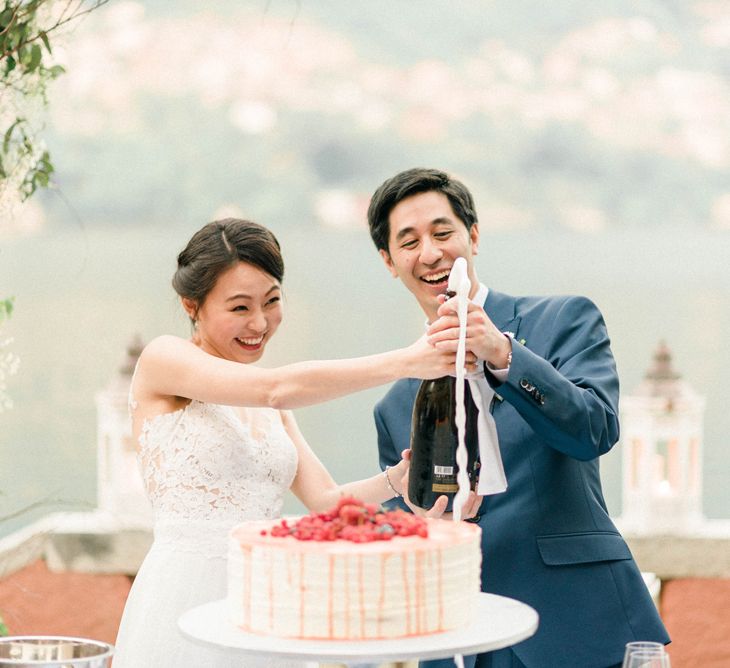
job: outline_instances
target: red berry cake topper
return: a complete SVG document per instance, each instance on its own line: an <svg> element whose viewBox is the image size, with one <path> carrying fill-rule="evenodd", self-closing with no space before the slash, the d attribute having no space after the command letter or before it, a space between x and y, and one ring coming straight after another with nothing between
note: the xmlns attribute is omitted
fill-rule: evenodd
<svg viewBox="0 0 730 668"><path fill-rule="evenodd" d="M270 535L274 537L282 537L291 536L299 540L320 541L332 541L340 539L359 543L389 540L396 536L419 536L425 538L429 535L426 520L399 509L384 511L374 504L367 504L352 497L342 497L335 508L321 513L312 513L299 519L290 525L286 519L271 528Z"/></svg>

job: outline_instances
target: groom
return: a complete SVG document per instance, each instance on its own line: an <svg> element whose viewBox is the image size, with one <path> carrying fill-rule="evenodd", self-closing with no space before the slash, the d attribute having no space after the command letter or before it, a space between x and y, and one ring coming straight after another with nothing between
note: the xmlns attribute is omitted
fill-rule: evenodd
<svg viewBox="0 0 730 668"><path fill-rule="evenodd" d="M482 529L482 590L525 601L539 612L540 622L536 635L508 649L465 658L465 665L480 668L611 668L621 665L625 643L637 640L670 641L630 551L608 515L601 488L598 458L618 441L618 379L604 321L597 307L584 297L512 297L479 284L472 261L479 248L480 236L472 196L462 183L434 169L411 169L386 180L374 193L367 213L371 236L388 270L409 289L428 318L430 340L455 349L459 324L449 307L441 304L450 268L458 256L466 258L471 287L466 346L482 360L487 381L497 394L491 406L508 486L505 492L484 497L478 521ZM409 445L412 408L419 381L406 379L397 382L374 409L381 466L394 465ZM453 666L452 660L425 662L421 666Z"/></svg>

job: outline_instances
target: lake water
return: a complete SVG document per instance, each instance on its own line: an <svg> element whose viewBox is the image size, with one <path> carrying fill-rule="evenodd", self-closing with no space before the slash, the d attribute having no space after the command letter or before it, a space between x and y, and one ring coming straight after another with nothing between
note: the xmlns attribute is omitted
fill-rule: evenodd
<svg viewBox="0 0 730 668"><path fill-rule="evenodd" d="M68 229L0 241L0 297L15 295L17 309L1 334L14 337L12 348L21 358L21 369L8 385L16 406L0 416L0 517L45 498L49 505L0 524L0 535L50 509L62 507L50 500L94 504L96 489L95 393L105 386L123 359L126 343L138 332L146 341L161 333L187 334L187 323L169 284L176 255L194 230L182 226L172 229ZM730 498L725 492L730 464L730 413L727 409L727 380L730 376L730 289L730 233L681 229L587 235L567 232L483 233L477 264L482 282L512 294L579 293L591 297L604 311L625 395L640 382L660 338L667 341L674 354L675 366L707 400L704 451L704 513L709 517L730 517ZM421 333L424 319L414 300L385 270L365 230L336 231L311 226L277 230L287 260L285 322L260 364L270 366L303 359L354 356L406 344ZM295 412L306 437L339 482L378 471L372 408L386 387ZM620 512L620 446L601 459L607 502L613 515ZM289 499L286 510L300 509L298 501Z"/></svg>

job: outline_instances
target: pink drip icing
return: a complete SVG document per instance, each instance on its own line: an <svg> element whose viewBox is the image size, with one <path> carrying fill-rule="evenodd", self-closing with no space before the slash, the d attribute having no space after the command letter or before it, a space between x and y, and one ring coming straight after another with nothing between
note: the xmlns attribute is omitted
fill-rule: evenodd
<svg viewBox="0 0 730 668"><path fill-rule="evenodd" d="M334 556L330 554L329 561L328 588L328 630L330 639L334 637L334 623L333 606L334 584Z"/></svg>
<svg viewBox="0 0 730 668"><path fill-rule="evenodd" d="M411 620L411 612L412 608L411 604L409 587L408 586L407 559L408 553L403 553L401 557L403 580L405 604L406 630L407 635L412 635Z"/></svg>
<svg viewBox="0 0 730 668"><path fill-rule="evenodd" d="M360 637L365 638L365 589L364 584L363 561L363 556L358 554L358 587L359 593L360 633Z"/></svg>

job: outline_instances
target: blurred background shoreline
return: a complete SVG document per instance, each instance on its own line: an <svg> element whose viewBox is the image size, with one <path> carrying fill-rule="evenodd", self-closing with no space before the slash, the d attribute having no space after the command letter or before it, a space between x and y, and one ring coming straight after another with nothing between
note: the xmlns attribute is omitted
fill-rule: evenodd
<svg viewBox="0 0 730 668"><path fill-rule="evenodd" d="M10 263L3 263L17 297L15 313L5 329L23 363L11 386L15 407L2 416L3 508L11 510L47 497L94 503L96 496L96 415L94 397L124 362L126 347L136 333L146 341L162 333L188 334L188 324L169 284L175 256L188 234L142 227L44 234L4 244ZM724 491L728 464L726 415L723 410L723 369L730 367L730 352L722 339L730 316L730 282L726 277L724 249L712 241L717 233L683 234L657 239L656 257L635 257L626 273L613 270L643 244L637 233L588 239L569 234L504 234L486 236L476 262L481 279L498 290L532 294L585 293L603 309L625 395L635 388L648 368L658 340L665 339L674 351L674 363L685 379L707 397L704 451L704 512L709 517L730 517L730 504ZM260 363L266 367L309 358L347 357L405 345L421 333L424 319L406 289L390 278L364 229L322 238L296 229L278 232L287 263L285 282L285 322ZM371 409L386 389L380 388L296 412L305 435L339 480L345 481L377 469L377 450ZM602 476L611 514L620 515L620 446L602 458ZM567 263L566 246L583 261L568 275L559 275L552 268ZM50 509L45 507L0 527L3 534ZM678 257L672 270L664 257ZM521 257L531 257L529 266L521 267ZM289 512L300 507L290 500Z"/></svg>

